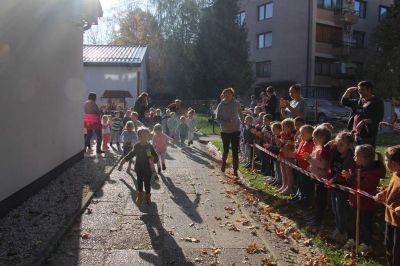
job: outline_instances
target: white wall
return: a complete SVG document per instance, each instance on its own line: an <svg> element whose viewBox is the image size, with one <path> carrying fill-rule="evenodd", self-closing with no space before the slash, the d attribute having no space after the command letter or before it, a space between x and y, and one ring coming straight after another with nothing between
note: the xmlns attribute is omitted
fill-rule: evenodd
<svg viewBox="0 0 400 266"><path fill-rule="evenodd" d="M80 10L81 0L60 0L56 1L42 0L29 1L15 0L2 0L0 11L0 44L9 48L3 49L0 58L0 86L1 90L0 101L1 124L0 137L2 141L2 151L0 159L0 201L6 198L50 171L84 149L82 123L84 89L82 78L82 26L80 22Z"/></svg>
<svg viewBox="0 0 400 266"><path fill-rule="evenodd" d="M136 100L137 96L137 71L141 70L137 68L118 66L84 66L84 77L86 88L86 95L84 96L85 100L89 92L94 92L97 94L98 104L106 103L106 100L99 99L105 90L124 90L129 91L134 98L127 98L127 103L129 107L134 105L134 101Z"/></svg>

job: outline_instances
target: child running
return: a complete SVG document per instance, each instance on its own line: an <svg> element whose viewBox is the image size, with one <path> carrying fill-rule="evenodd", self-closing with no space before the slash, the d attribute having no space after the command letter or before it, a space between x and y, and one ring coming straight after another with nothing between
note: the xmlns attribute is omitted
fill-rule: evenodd
<svg viewBox="0 0 400 266"><path fill-rule="evenodd" d="M173 143L175 142L174 139L170 138L170 137L163 133L162 126L161 124L156 124L154 127L153 132L153 136L152 143L154 148L158 155L159 159L157 163L157 170L158 174L161 174L161 168L164 172L166 169L165 160L167 152L167 146L169 141Z"/></svg>
<svg viewBox="0 0 400 266"><path fill-rule="evenodd" d="M189 128L188 135L188 146L192 145L193 144L195 129L196 131L197 121L195 115L195 111L196 110L192 109L188 112L187 124Z"/></svg>
<svg viewBox="0 0 400 266"><path fill-rule="evenodd" d="M183 147L184 147L185 143L185 141L188 137L189 127L186 122L186 118L185 116L181 116L180 119L179 124L176 131L178 136L179 136L180 146Z"/></svg>
<svg viewBox="0 0 400 266"><path fill-rule="evenodd" d="M370 194L375 195L380 179L385 177L386 169L383 163L383 159L381 154L377 153L372 145L367 144L356 146L354 159L356 164L357 170L360 170L360 189ZM359 252L366 254L372 250L370 244L371 246L373 231L373 222L375 202L373 200L360 195L360 207L361 211L360 216L360 237L361 243L359 247ZM349 239L343 248L352 249L355 247L355 223L356 219L357 197L353 194L349 194L350 215L349 219L348 235ZM357 172L342 170L342 176L346 179L348 184L354 189L357 189ZM374 160L376 155L378 156L378 160Z"/></svg>
<svg viewBox="0 0 400 266"><path fill-rule="evenodd" d="M123 144L123 153L125 157L131 150L132 150L134 145L138 142L138 138L137 134L134 130L134 125L132 121L128 121L122 134L121 135L121 140ZM127 170L127 172L130 172L131 169L132 159L129 163Z"/></svg>
<svg viewBox="0 0 400 266"><path fill-rule="evenodd" d="M389 147L385 153L387 167L392 174L392 176L388 187L384 190L376 195L375 199L386 203L392 209L386 208L385 217L386 226L385 237L385 242L387 259L390 266L395 266L400 265L400 145Z"/></svg>
<svg viewBox="0 0 400 266"><path fill-rule="evenodd" d="M155 164L158 160L158 156L152 145L149 142L151 135L150 131L146 128L140 128L138 131L139 142L133 146L133 150L128 153L122 160L119 166L118 170L121 171L123 164L130 161L136 156L135 171L137 175L138 192L136 200L137 204L142 204L144 196L145 196L145 200L146 204L151 203L151 181L152 173L151 162ZM144 195L143 191L143 184L145 189L146 194Z"/></svg>
<svg viewBox="0 0 400 266"><path fill-rule="evenodd" d="M171 112L170 115L170 116L167 121L167 126L169 130L169 136L177 140L177 130L179 123L179 122L176 116L175 112Z"/></svg>
<svg viewBox="0 0 400 266"><path fill-rule="evenodd" d="M111 128L110 123L110 118L108 115L104 115L103 114L101 123L102 127L102 150L104 151L108 150L108 143L110 139Z"/></svg>

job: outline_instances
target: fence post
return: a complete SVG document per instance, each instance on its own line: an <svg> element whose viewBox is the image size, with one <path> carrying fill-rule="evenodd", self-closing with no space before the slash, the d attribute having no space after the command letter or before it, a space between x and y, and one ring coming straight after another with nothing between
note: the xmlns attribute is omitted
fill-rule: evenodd
<svg viewBox="0 0 400 266"><path fill-rule="evenodd" d="M360 169L357 169L357 187L356 200L357 204L356 215L356 256L357 256L359 249L360 235L360 196L359 192L360 188Z"/></svg>
<svg viewBox="0 0 400 266"><path fill-rule="evenodd" d="M252 171L254 171L254 167L255 153L255 144L253 144L252 147L252 155L251 153L252 158L251 156L252 162L251 161L252 164Z"/></svg>

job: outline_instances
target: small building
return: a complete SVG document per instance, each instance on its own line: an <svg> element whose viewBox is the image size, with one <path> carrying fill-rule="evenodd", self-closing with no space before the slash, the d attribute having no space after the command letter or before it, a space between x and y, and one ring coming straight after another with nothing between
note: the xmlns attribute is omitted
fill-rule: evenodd
<svg viewBox="0 0 400 266"><path fill-rule="evenodd" d="M0 135L4 141L2 146L4 150L0 160L0 217L34 194L72 164L83 158L83 98L87 96L84 88L82 59L83 31L90 28L103 13L99 0L59 0L55 1L41 0L30 1L14 0L2 0L0 11L0 87L3 93L0 98L0 107L3 126Z"/></svg>
<svg viewBox="0 0 400 266"><path fill-rule="evenodd" d="M110 45L84 45L83 51L84 79L86 87L86 95L90 92L95 92L100 100L98 105L108 105L113 108L119 105L126 107L132 107L139 94L147 91L147 80L148 76L147 71L147 46L132 46Z"/></svg>

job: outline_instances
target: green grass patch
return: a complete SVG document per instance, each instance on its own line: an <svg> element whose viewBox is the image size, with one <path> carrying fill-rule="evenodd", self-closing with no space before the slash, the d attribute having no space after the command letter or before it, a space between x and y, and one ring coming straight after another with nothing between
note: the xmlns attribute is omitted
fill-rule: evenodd
<svg viewBox="0 0 400 266"><path fill-rule="evenodd" d="M213 130L213 126L209 121L209 116L206 114L202 113L198 113L197 115L197 119L198 123L197 128L205 135L219 135L220 133L220 126L216 123L214 126L214 132Z"/></svg>
<svg viewBox="0 0 400 266"><path fill-rule="evenodd" d="M334 230L334 219L331 213L327 211L328 218L327 231L321 234L307 230L304 221L304 217L312 214L310 210L305 210L297 208L287 203L288 198L277 193L276 188L265 183L265 176L245 168L240 164L240 170L244 177L251 187L259 191L263 192L266 197L266 203L272 206L283 215L295 221L301 232L307 237L312 239L314 244L322 251L329 260L331 265L344 265L348 259L346 256L348 252L342 249L342 246L334 243L328 239L328 235ZM370 256L357 259L357 265L364 266L372 266L385 265L386 263L384 246L382 246L385 227L384 216L384 207L378 206L376 213L374 223L373 247L374 253ZM400 134L392 134L387 133L378 135L377 142L377 151L383 154L387 147L400 144ZM216 146L218 150L222 151L222 141L215 140L211 143ZM385 178L382 183L387 184L390 178ZM228 157L228 163L232 162L231 154Z"/></svg>

